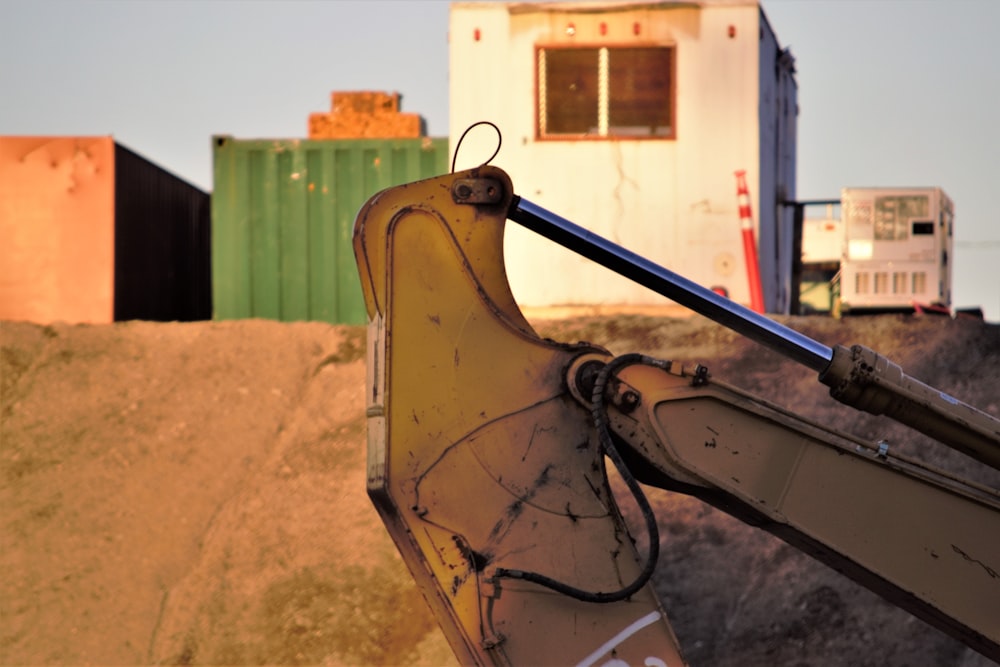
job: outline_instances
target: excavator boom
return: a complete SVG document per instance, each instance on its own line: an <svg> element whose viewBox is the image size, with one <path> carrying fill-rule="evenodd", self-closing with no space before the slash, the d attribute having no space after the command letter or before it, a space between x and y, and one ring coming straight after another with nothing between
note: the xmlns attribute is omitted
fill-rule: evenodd
<svg viewBox="0 0 1000 667"><path fill-rule="evenodd" d="M684 659L663 607L648 582L659 546L655 523L638 482L689 493L765 529L815 556L994 659L1000 659L999 607L1000 497L994 490L963 483L885 454L874 445L839 434L715 380L701 367L687 369L637 354L615 359L607 350L586 343L566 344L540 338L521 313L509 289L503 262L503 227L510 218L788 355L820 373L835 395L899 418L996 468L1000 442L998 420L910 379L895 366L865 348L828 348L627 252L515 196L510 179L501 169L486 166L385 190L371 198L358 215L354 243L368 311L368 492L454 651L463 664L681 665ZM606 465L615 465L646 518L649 546L638 549L611 492Z"/></svg>

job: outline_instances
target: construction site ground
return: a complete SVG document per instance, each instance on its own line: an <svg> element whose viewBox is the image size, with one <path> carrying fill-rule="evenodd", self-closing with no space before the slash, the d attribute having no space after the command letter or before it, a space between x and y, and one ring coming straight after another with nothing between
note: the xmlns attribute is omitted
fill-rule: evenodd
<svg viewBox="0 0 1000 667"><path fill-rule="evenodd" d="M364 327L249 321L88 325L0 323L2 350L0 417L0 663L7 665L137 665L149 664L252 665L450 665L455 661L365 494ZM654 582L691 664L719 666L980 666L989 661L783 543L691 498L649 489L661 528L662 550ZM961 456L882 418L863 416L831 400L814 373L697 316L592 313L583 317L530 315L539 333L558 340L598 342L616 353L639 351L663 358L704 363L714 375L806 416L964 473L996 488L1000 481ZM836 319L814 316L780 320L826 344L864 343L899 362L908 373L994 415L1000 415L1000 327L973 319L903 315Z"/></svg>

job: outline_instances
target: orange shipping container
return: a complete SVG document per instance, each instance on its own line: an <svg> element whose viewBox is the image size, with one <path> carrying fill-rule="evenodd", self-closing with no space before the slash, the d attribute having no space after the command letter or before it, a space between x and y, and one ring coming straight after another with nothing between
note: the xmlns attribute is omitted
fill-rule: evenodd
<svg viewBox="0 0 1000 667"><path fill-rule="evenodd" d="M114 140L110 137L0 137L0 319L46 323L54 321L104 323L114 321Z"/></svg>
<svg viewBox="0 0 1000 667"><path fill-rule="evenodd" d="M128 319L177 320L207 319L211 316L209 195L105 137L0 137L0 320L23 320L35 322L104 323Z"/></svg>

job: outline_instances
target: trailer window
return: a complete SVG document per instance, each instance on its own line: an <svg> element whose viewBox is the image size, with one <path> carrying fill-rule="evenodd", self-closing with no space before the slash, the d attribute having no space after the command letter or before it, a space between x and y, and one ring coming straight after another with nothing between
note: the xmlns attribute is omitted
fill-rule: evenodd
<svg viewBox="0 0 1000 667"><path fill-rule="evenodd" d="M543 138L674 138L673 47L602 47L597 48L539 48L538 53L538 137Z"/></svg>

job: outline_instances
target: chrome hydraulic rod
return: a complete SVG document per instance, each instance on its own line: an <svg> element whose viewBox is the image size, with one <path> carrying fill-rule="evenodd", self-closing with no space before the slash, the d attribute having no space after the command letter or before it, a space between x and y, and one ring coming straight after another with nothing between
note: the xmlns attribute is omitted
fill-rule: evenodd
<svg viewBox="0 0 1000 667"><path fill-rule="evenodd" d="M508 212L509 219L583 256L777 352L820 373L826 370L833 358L832 349L802 334L712 291L571 222L525 199L515 196Z"/></svg>
<svg viewBox="0 0 1000 667"><path fill-rule="evenodd" d="M781 354L818 372L820 381L830 387L832 396L843 403L875 415L885 414L995 468L1000 469L1000 420L908 376L894 363L863 346L831 348L728 299L528 201L515 196L508 211L508 218L573 251Z"/></svg>

